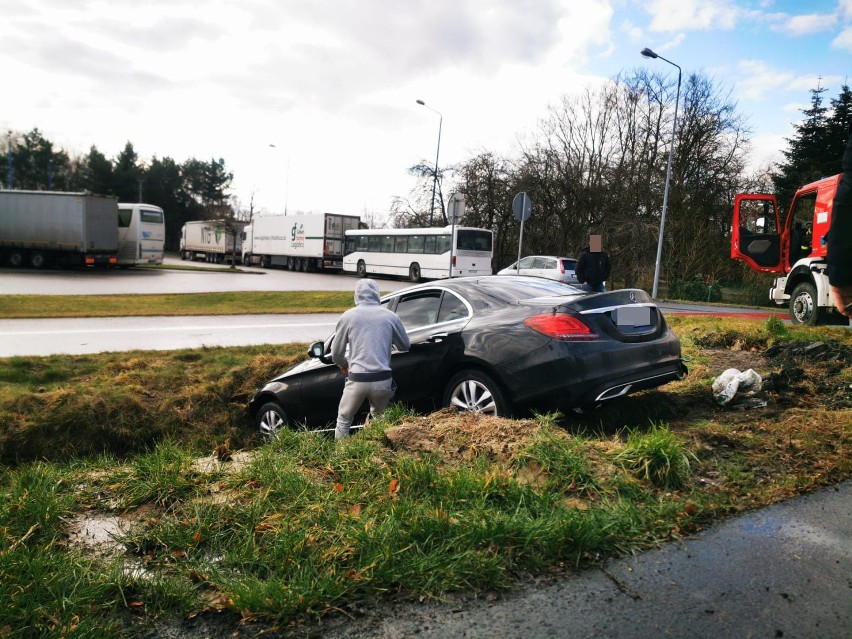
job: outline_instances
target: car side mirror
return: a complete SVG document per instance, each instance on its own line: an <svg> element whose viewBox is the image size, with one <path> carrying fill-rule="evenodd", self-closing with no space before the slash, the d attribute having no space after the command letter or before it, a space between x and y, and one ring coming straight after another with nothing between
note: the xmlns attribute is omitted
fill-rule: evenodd
<svg viewBox="0 0 852 639"><path fill-rule="evenodd" d="M325 364L333 363L331 359L325 352L325 342L319 341L311 344L307 352L310 358L318 359Z"/></svg>

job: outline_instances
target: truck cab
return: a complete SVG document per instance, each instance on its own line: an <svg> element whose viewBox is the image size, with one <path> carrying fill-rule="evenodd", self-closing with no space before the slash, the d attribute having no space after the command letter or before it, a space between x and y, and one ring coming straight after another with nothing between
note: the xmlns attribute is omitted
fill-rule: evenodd
<svg viewBox="0 0 852 639"><path fill-rule="evenodd" d="M779 275L770 290L769 298L779 305L789 304L791 319L794 323L814 325L826 317L832 306L826 272L826 238L830 225L832 205L841 174L814 182L797 190L782 228L776 197L768 194L738 194L735 198L731 239L731 258L743 260L755 271Z"/></svg>

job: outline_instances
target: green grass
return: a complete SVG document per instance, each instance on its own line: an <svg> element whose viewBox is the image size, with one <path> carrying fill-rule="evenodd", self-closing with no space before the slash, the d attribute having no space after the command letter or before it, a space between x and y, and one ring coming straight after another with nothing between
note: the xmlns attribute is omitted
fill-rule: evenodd
<svg viewBox="0 0 852 639"><path fill-rule="evenodd" d="M391 595L425 600L458 591L475 592L510 586L516 577L589 564L657 545L697 530L722 517L852 476L848 409L783 407L748 420L714 406L707 381L686 380L615 403L589 420L550 413L527 420L491 422L443 414L421 417L396 403L372 426L343 442L302 431L284 431L277 440L261 443L244 420L246 404L257 385L304 357L304 345L0 359L0 509L0 637L122 637L131 617L150 622L163 615L181 618L219 609L281 625ZM776 326L685 318L676 326L694 357L705 357L701 344L724 327L724 340L760 346L788 337ZM81 516L119 518L128 525L111 552L85 551L68 543L72 521ZM385 432L399 424L433 433L435 445L424 452L391 446ZM250 452L247 461L205 470L194 461L228 439L233 451ZM685 403L690 410L661 419L662 405ZM482 446L482 436L501 431L500 446ZM821 335L809 329L790 328L790 337Z"/></svg>
<svg viewBox="0 0 852 639"><path fill-rule="evenodd" d="M352 291L283 291L255 292L247 291L214 293L134 295L0 295L0 319L29 318L154 316L257 314L341 313L354 305Z"/></svg>

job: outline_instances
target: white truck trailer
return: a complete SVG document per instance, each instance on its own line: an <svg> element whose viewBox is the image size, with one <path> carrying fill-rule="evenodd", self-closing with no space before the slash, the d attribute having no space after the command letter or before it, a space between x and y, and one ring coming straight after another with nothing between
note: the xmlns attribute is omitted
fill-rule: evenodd
<svg viewBox="0 0 852 639"><path fill-rule="evenodd" d="M321 214L263 216L255 217L243 230L243 264L258 264L266 268L277 266L296 271L342 270L345 231L360 228L360 216L323 213Z"/></svg>
<svg viewBox="0 0 852 639"><path fill-rule="evenodd" d="M180 256L182 260L204 261L212 263L235 263L241 259L242 253L242 243L241 234L229 230L223 222L214 220L186 222L183 226L179 245Z"/></svg>
<svg viewBox="0 0 852 639"><path fill-rule="evenodd" d="M86 192L68 192L0 190L0 263L16 267L28 265L34 268L53 266L116 265L119 242L117 218L118 203L115 198L94 195Z"/></svg>

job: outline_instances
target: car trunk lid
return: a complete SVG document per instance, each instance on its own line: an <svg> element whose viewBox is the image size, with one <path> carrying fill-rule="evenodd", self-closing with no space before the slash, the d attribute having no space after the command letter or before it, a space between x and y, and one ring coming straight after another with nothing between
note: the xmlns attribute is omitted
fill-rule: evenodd
<svg viewBox="0 0 852 639"><path fill-rule="evenodd" d="M565 314L578 317L588 326L593 334L605 333L615 339L625 342L640 342L654 340L665 330L666 326L662 314L647 293L640 289L624 289L615 291L590 295L563 297L545 297L523 300L524 304L550 308L553 314Z"/></svg>

